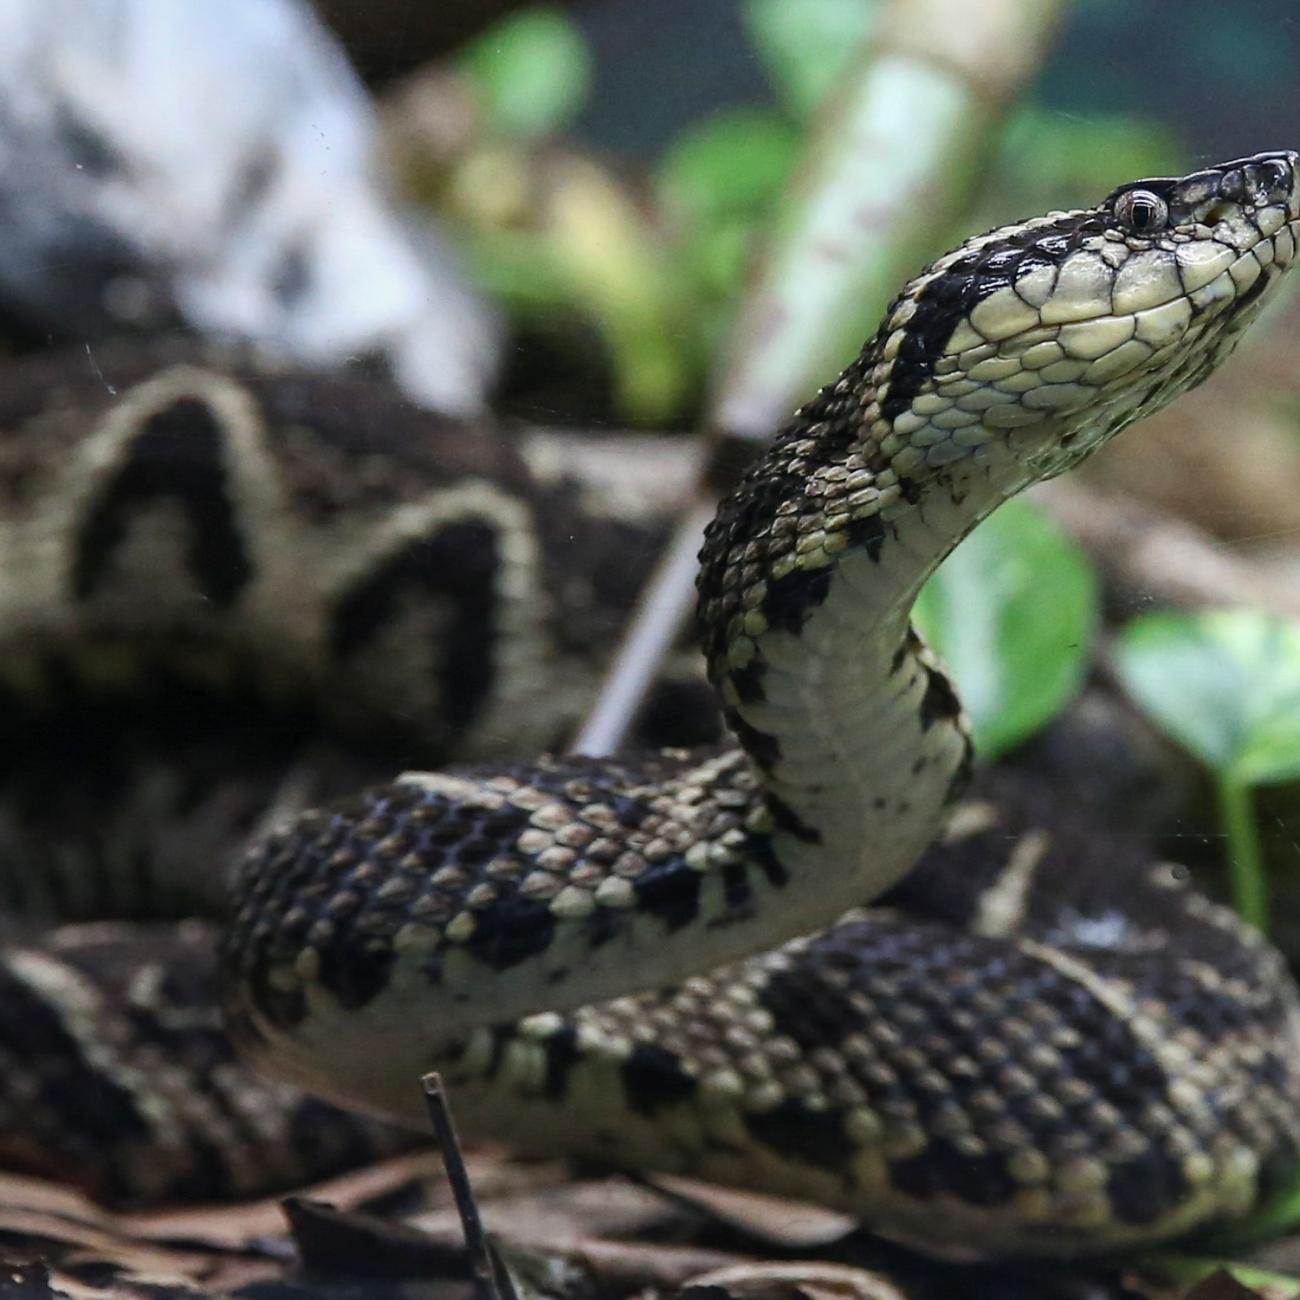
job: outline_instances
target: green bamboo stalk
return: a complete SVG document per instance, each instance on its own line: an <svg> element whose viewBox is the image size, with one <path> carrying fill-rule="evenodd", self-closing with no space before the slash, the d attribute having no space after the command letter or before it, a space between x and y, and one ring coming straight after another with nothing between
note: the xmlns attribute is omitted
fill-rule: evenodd
<svg viewBox="0 0 1300 1300"><path fill-rule="evenodd" d="M849 362L903 280L944 248L974 201L998 141L1005 113L1041 62L1064 4L1059 0L891 0L816 129L805 164L780 212L764 258L736 317L717 377L711 414L713 427L745 438L766 439L813 388Z"/></svg>

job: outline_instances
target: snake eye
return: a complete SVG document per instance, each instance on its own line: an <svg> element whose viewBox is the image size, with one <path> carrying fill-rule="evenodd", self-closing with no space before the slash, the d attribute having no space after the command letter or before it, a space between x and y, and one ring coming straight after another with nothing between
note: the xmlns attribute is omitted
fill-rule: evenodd
<svg viewBox="0 0 1300 1300"><path fill-rule="evenodd" d="M1164 229L1168 222L1168 207L1164 200L1151 191L1138 189L1124 192L1115 200L1114 209L1116 217L1131 230L1141 235Z"/></svg>

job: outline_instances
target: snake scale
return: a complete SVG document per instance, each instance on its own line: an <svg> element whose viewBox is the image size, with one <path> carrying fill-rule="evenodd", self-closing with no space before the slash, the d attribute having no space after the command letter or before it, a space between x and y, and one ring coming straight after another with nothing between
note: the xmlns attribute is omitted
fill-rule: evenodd
<svg viewBox="0 0 1300 1300"><path fill-rule="evenodd" d="M1229 352L1294 257L1300 202L1295 153L1273 153L1123 186L1096 207L1033 218L970 239L907 284L856 361L797 415L721 506L701 552L700 624L709 673L738 746L515 762L480 756L504 731L527 753L540 667L527 659L541 621L580 647L563 609L529 600L545 568L538 537L561 505L534 505L514 467L433 485L424 450L334 393L331 436L308 436L290 397L274 455L251 389L191 367L141 381L87 443L16 442L1 471L5 625L19 629L0 669L15 700L134 700L141 680L265 699L318 698L354 728L383 707L407 738L387 753L418 755L422 731L481 753L470 765L406 775L315 807L351 774L294 763L271 799L224 798L214 845L234 826L253 839L237 868L220 981L230 1035L256 1067L319 1098L421 1124L420 1073L441 1070L463 1126L536 1150L580 1153L614 1165L683 1171L840 1205L889 1234L938 1248L1065 1254L1145 1242L1244 1214L1295 1173L1300 1147L1300 1003L1279 955L1170 867L1134 856L1092 826L1060 838L1042 829L1036 808L993 781L964 803L971 748L954 688L907 621L914 596L941 559L990 511L1033 481L1068 470L1121 429L1203 380ZM94 925L10 946L5 977L57 1008L87 1077L99 1051ZM323 1132L336 1160L398 1139L242 1075L215 1101L209 1067L205 1106L246 1137L257 1105L316 1106L312 1120L263 1121L287 1152ZM89 894L75 799L42 824L58 906ZM208 815L217 796L203 778L207 739L166 712L153 722L198 765L187 797ZM289 722L241 731L226 705L208 709L226 751L302 737ZM164 1005L175 992L174 966L161 959L118 981ZM37 500L60 500L80 527L75 547L30 524ZM39 889L27 866L0 878L14 906ZM108 785L150 762L109 746ZM220 864L189 861L196 887L209 889ZM170 890L138 869L137 903ZM60 766L58 727L43 765ZM209 1140L208 1163L231 1163Z"/></svg>

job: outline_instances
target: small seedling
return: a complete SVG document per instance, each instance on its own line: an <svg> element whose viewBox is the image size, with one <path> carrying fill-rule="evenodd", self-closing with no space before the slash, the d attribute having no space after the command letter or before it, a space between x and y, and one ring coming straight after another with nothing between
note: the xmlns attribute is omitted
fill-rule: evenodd
<svg viewBox="0 0 1300 1300"><path fill-rule="evenodd" d="M1116 665L1125 688L1153 722L1199 759L1214 775L1235 905L1242 917L1263 930L1267 924L1268 896L1254 802L1254 788L1300 778L1300 624L1251 610L1219 610L1190 614L1160 613L1134 619L1122 632L1116 650Z"/></svg>

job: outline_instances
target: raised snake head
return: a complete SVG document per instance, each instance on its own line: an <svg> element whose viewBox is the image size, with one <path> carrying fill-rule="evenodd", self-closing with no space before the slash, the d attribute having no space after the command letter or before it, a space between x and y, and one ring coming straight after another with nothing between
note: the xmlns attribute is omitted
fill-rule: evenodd
<svg viewBox="0 0 1300 1300"><path fill-rule="evenodd" d="M1295 255L1300 206L1297 152L1281 151L1253 155L1179 177L1138 180L1122 186L1093 208L1047 214L974 237L927 269L897 299L876 341L875 364L869 372L867 422L900 480L921 478L945 465L995 463L1010 454L1031 479L1060 473L1131 422L1158 409L1205 378L1229 353Z"/></svg>

